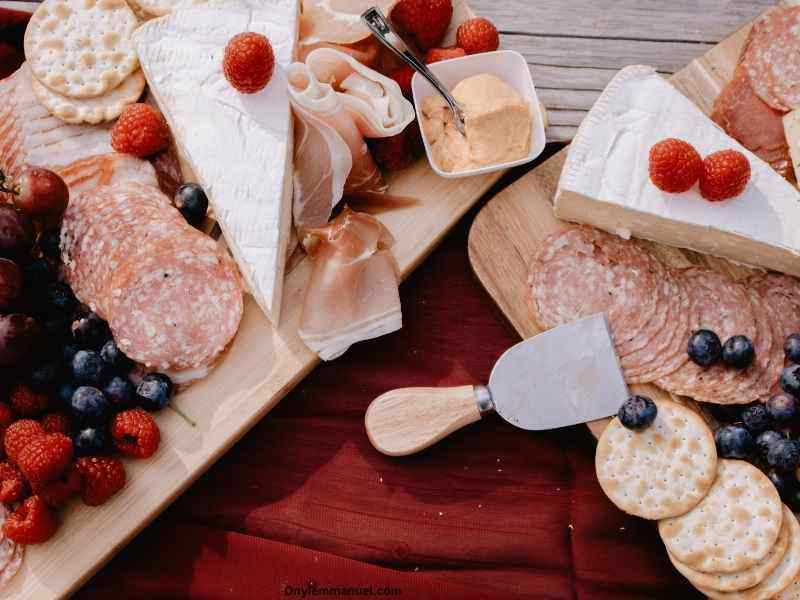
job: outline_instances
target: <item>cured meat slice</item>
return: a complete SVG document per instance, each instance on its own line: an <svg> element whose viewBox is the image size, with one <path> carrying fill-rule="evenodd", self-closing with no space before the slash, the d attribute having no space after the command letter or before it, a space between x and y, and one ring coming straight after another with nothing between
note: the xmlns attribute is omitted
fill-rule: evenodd
<svg viewBox="0 0 800 600"><path fill-rule="evenodd" d="M707 329L715 332L723 342L733 335L745 335L752 340L756 339L756 324L749 298L744 286L735 282L725 274L701 268L689 268L682 274L690 295L690 330ZM723 404L747 402L739 397L731 396L728 384L738 373L719 364L704 369L692 361L687 361L676 371L655 381L658 386L672 393L689 396L699 400Z"/></svg>
<svg viewBox="0 0 800 600"><path fill-rule="evenodd" d="M112 279L108 314L110 327L121 350L132 359L148 367L169 370L194 369L210 363L222 352L236 333L244 308L237 274L231 258L218 252L213 240L201 234L193 237L183 236L169 237L150 244L147 252L140 252L115 272Z"/></svg>
<svg viewBox="0 0 800 600"><path fill-rule="evenodd" d="M658 337L641 352L629 355L620 359L625 373L625 378L628 383L648 383L670 374L680 368L688 359L686 344L690 334L689 326L690 316L690 301L688 291L679 272L668 268L666 277L675 285L671 296L667 299L668 309L665 323L658 333ZM637 365L632 363L635 357L641 362Z"/></svg>
<svg viewBox="0 0 800 600"><path fill-rule="evenodd" d="M754 90L762 100L777 110L786 112L800 106L800 41L800 6L775 8L754 22L742 59L742 64L747 71Z"/></svg>
<svg viewBox="0 0 800 600"><path fill-rule="evenodd" d="M541 327L547 329L581 317L601 312L606 313L618 353L623 353L628 346L638 343L640 333L656 312L658 278L663 268L640 246L600 231L589 228L574 228L550 236L543 244L533 263L529 281L534 318Z"/></svg>
<svg viewBox="0 0 800 600"><path fill-rule="evenodd" d="M753 91L747 71L742 64L736 67L733 77L715 100L711 117L716 122L730 135L772 166L775 170L785 177L793 174L789 149L783 125L782 113L769 106Z"/></svg>
<svg viewBox="0 0 800 600"><path fill-rule="evenodd" d="M150 163L126 154L110 153L93 156L79 160L56 170L68 186L71 198L101 186L107 186L128 181L135 181L149 185L158 186L158 180L155 169Z"/></svg>
<svg viewBox="0 0 800 600"><path fill-rule="evenodd" d="M782 331L781 335L782 341L789 335L793 333L800 333L800 280L789 276L775 273L768 273L764 275L754 276L748 280L748 284L770 303L774 307L780 323Z"/></svg>

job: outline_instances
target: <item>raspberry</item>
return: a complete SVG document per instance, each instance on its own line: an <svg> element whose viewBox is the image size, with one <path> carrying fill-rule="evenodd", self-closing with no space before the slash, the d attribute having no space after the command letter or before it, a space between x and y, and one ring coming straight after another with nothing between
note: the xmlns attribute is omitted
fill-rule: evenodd
<svg viewBox="0 0 800 600"><path fill-rule="evenodd" d="M50 401L46 395L34 391L25 385L19 384L12 389L10 396L10 401L15 411L20 415L29 417L39 415L47 409Z"/></svg>
<svg viewBox="0 0 800 600"><path fill-rule="evenodd" d="M389 77L398 83L402 92L406 97L410 97L412 93L411 81L415 72L410 66L405 65L390 73Z"/></svg>
<svg viewBox="0 0 800 600"><path fill-rule="evenodd" d="M81 485L81 477L74 465L70 465L59 478L41 486L37 486L34 491L39 496L49 505L53 507L59 507L70 497L80 491Z"/></svg>
<svg viewBox="0 0 800 600"><path fill-rule="evenodd" d="M466 55L465 49L458 47L449 47L447 48L434 48L428 51L425 57L425 62L429 64L449 59L462 57Z"/></svg>
<svg viewBox="0 0 800 600"><path fill-rule="evenodd" d="M750 163L741 152L734 150L722 150L709 155L704 159L702 172L700 178L700 194L707 200L714 202L729 199L740 195L745 189L749 181L751 173Z"/></svg>
<svg viewBox="0 0 800 600"><path fill-rule="evenodd" d="M499 36L498 31L494 25L488 19L482 18L473 18L460 25L457 31L457 45L465 50L466 54L474 54L493 51L499 49Z"/></svg>
<svg viewBox="0 0 800 600"><path fill-rule="evenodd" d="M274 73L275 59L273 49L269 39L262 35L251 31L235 35L228 43L225 49L223 63L223 68L226 79L237 91L248 94L260 91L266 87Z"/></svg>
<svg viewBox="0 0 800 600"><path fill-rule="evenodd" d="M61 433L67 435L71 434L72 426L72 421L70 416L65 413L59 413L50 413L44 416L41 421L44 430L49 433Z"/></svg>
<svg viewBox="0 0 800 600"><path fill-rule="evenodd" d="M402 132L392 137L372 139L368 140L371 152L377 164L388 171L398 171L406 168L412 164L416 158L422 144L418 126L414 121Z"/></svg>
<svg viewBox="0 0 800 600"><path fill-rule="evenodd" d="M89 506L98 506L102 504L124 487L126 479L124 467L119 459L112 457L83 457L76 461L75 466L81 477L81 496L85 504Z"/></svg>
<svg viewBox="0 0 800 600"><path fill-rule="evenodd" d="M452 0L400 0L391 12L391 21L404 33L423 51L438 46L444 37L449 27L453 12Z"/></svg>
<svg viewBox="0 0 800 600"><path fill-rule="evenodd" d="M2 461L0 464L0 502L7 503L12 503L21 501L26 496L28 486L20 470L12 463L8 461Z"/></svg>
<svg viewBox="0 0 800 600"><path fill-rule="evenodd" d="M32 496L27 499L13 512L7 518L3 526L3 533L11 540L21 544L36 544L45 542L53 536L58 527L57 517L54 511L47 505L43 499L37 496Z"/></svg>
<svg viewBox="0 0 800 600"><path fill-rule="evenodd" d="M6 428L16 419L15 415L9 406L5 402L0 402L0 454L4 453L4 439Z"/></svg>
<svg viewBox="0 0 800 600"><path fill-rule="evenodd" d="M170 132L167 124L161 113L153 106L142 103L135 103L126 107L111 130L111 145L115 151L132 155L143 158L164 150L170 143Z"/></svg>
<svg viewBox="0 0 800 600"><path fill-rule="evenodd" d="M34 487L41 486L56 479L62 475L72 460L73 454L73 447L71 439L60 433L49 433L36 437L20 450L17 461L18 466L30 484Z"/></svg>
<svg viewBox="0 0 800 600"><path fill-rule="evenodd" d="M160 441L160 432L157 424L149 413L141 409L134 409L118 413L112 420L110 427L110 432L115 445L124 455L136 458L148 458L154 454L158 448Z"/></svg>
<svg viewBox="0 0 800 600"><path fill-rule="evenodd" d="M691 144L682 140L674 138L668 138L656 143L649 151L649 175L654 185L662 191L673 193L681 193L689 190L699 178L702 172L703 165L700 156Z"/></svg>
<svg viewBox="0 0 800 600"><path fill-rule="evenodd" d="M45 432L41 424L37 421L29 419L21 419L11 424L6 430L4 438L4 446L6 454L9 460L15 463L17 462L19 452L34 439L44 434Z"/></svg>

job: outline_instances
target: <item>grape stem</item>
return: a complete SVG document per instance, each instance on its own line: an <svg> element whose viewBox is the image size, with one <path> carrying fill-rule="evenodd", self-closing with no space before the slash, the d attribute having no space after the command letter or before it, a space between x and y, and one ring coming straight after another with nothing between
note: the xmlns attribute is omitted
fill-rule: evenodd
<svg viewBox="0 0 800 600"><path fill-rule="evenodd" d="M170 402L167 406L176 413L188 423L192 427L197 427L197 423L172 402Z"/></svg>

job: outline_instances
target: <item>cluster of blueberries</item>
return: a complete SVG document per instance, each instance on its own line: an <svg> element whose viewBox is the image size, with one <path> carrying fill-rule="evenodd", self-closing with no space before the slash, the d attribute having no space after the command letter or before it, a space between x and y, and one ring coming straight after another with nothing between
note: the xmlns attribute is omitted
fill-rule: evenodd
<svg viewBox="0 0 800 600"><path fill-rule="evenodd" d="M747 460L764 470L779 492L783 500L795 511L800 511L800 484L796 473L800 465L800 441L794 433L800 413L800 334L792 334L785 340L784 351L789 363L782 371L779 382L782 393L771 396L767 401L741 405L709 405L711 413L722 425L714 434L719 457ZM657 405L645 396L632 396L620 408L618 417L623 425L634 430L644 430L653 422L657 414ZM713 349L713 339L703 334L697 345ZM730 344L747 350L744 342L735 342ZM720 348L722 359L733 367L725 358L724 348ZM693 344L690 340L689 351L691 356ZM741 349L733 353L741 355Z"/></svg>
<svg viewBox="0 0 800 600"><path fill-rule="evenodd" d="M688 343L688 354L691 360L702 367L708 367L722 360L724 364L732 368L741 369L747 368L752 362L755 356L755 349L753 343L747 336L741 335L732 336L723 344L715 332L705 329L701 329L694 332L691 336Z"/></svg>

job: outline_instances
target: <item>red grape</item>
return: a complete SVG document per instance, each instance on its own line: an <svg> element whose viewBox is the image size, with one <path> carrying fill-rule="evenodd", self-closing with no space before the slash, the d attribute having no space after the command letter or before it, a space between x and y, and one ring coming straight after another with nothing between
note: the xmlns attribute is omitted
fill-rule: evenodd
<svg viewBox="0 0 800 600"><path fill-rule="evenodd" d="M22 292L23 277L20 269L13 261L4 258L0 258L0 312L10 309L14 303L20 296Z"/></svg>
<svg viewBox="0 0 800 600"><path fill-rule="evenodd" d="M36 347L40 340L40 331L34 320L26 315L18 314L0 316L0 366L11 366L22 362Z"/></svg>
<svg viewBox="0 0 800 600"><path fill-rule="evenodd" d="M69 196L68 187L60 176L52 171L45 169L33 167L29 167L24 170L17 183L19 193L14 198L14 202L17 207L31 217L37 219L60 216L67 207Z"/></svg>
<svg viewBox="0 0 800 600"><path fill-rule="evenodd" d="M35 237L35 229L30 219L20 211L8 204L0 204L0 256L14 258L21 256L29 252L33 245Z"/></svg>

